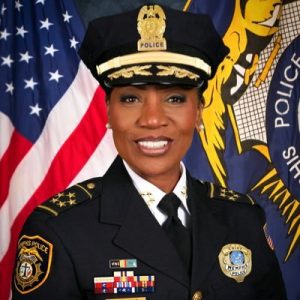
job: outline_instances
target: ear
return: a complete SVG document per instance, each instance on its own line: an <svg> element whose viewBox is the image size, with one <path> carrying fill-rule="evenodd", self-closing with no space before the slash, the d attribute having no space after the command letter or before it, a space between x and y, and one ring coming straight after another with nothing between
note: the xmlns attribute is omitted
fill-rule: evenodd
<svg viewBox="0 0 300 300"><path fill-rule="evenodd" d="M199 132L201 131L202 119L203 108L203 104L202 101L199 101L197 108L196 124L195 125L196 130Z"/></svg>
<svg viewBox="0 0 300 300"><path fill-rule="evenodd" d="M108 118L108 122L109 121L110 115L110 97L108 96L107 95L105 100L106 102L106 110Z"/></svg>

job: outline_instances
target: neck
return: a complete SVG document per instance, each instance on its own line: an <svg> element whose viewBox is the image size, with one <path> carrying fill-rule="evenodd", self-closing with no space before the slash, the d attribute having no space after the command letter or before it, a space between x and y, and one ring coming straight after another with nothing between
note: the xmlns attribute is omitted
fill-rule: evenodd
<svg viewBox="0 0 300 300"><path fill-rule="evenodd" d="M144 173L139 170L137 170L129 165L128 165L132 171L133 171L139 176L145 180L152 184L164 192L167 193L172 192L179 180L181 175L181 170L180 163L173 168L163 173Z"/></svg>
<svg viewBox="0 0 300 300"><path fill-rule="evenodd" d="M142 176L140 173L139 175L149 182L156 186L157 187L161 190L166 193L168 193L172 192L180 178L181 172L180 174L180 169L179 171L171 175L165 176Z"/></svg>

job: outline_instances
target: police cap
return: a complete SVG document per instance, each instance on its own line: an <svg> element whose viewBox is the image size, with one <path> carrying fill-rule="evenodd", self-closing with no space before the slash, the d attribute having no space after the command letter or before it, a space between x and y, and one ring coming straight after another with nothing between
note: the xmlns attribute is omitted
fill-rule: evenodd
<svg viewBox="0 0 300 300"><path fill-rule="evenodd" d="M195 86L205 90L207 84L207 80L213 77L219 64L228 52L228 48L224 45L222 40L216 31L209 16L202 14L196 14L180 11L154 4L155 5L145 5L140 8L122 14L98 18L90 22L79 52L82 59L103 88L107 90L114 86L148 84L178 84Z"/></svg>

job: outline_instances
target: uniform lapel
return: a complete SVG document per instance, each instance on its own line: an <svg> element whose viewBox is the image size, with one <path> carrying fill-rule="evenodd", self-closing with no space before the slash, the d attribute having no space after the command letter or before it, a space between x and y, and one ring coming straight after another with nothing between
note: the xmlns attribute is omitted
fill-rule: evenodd
<svg viewBox="0 0 300 300"><path fill-rule="evenodd" d="M212 199L208 199L206 188L206 186L201 184L194 179L192 179L188 174L188 184L189 206L191 211L192 219L193 249L192 272L191 285L192 291L204 285L204 282L210 271L218 261L218 255L222 246L227 233L227 228L218 222L207 205L207 201L213 201Z"/></svg>
<svg viewBox="0 0 300 300"><path fill-rule="evenodd" d="M119 230L113 241L113 243L152 267L176 280L187 287L189 282L186 272L173 246L137 191L134 187L121 159L118 157L103 178L103 187L101 201L100 222L117 225L120 226Z"/></svg>

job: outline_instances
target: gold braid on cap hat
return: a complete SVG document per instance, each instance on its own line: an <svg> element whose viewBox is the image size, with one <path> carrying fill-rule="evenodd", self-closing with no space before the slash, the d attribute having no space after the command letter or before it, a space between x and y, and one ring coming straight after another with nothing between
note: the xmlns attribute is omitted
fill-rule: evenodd
<svg viewBox="0 0 300 300"><path fill-rule="evenodd" d="M147 63L171 63L189 66L200 70L207 74L210 78L211 72L211 68L206 62L199 58L171 52L163 51L154 51L152 52L139 52L132 54L116 57L103 63L96 66L97 74L100 75L112 69L119 68L124 66L134 64L132 65Z"/></svg>

